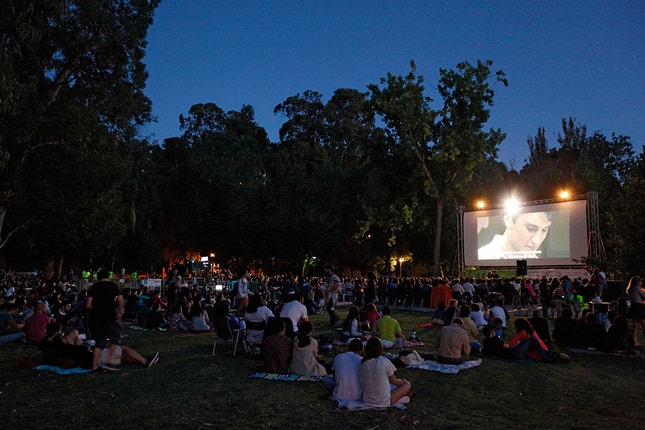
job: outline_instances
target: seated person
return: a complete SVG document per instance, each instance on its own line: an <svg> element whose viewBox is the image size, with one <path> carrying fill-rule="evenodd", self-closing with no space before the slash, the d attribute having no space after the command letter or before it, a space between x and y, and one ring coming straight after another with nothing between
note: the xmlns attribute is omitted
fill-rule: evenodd
<svg viewBox="0 0 645 430"><path fill-rule="evenodd" d="M324 366L318 361L319 357L318 352L318 341L312 337L313 325L308 321L304 321L300 323L298 333L293 342L292 358L289 368L289 373L305 376L326 376L327 372Z"/></svg>
<svg viewBox="0 0 645 430"><path fill-rule="evenodd" d="M368 303L365 307L365 320L368 324L368 328L373 328L375 326L376 322L381 316L380 312L377 310L376 305L372 303Z"/></svg>
<svg viewBox="0 0 645 430"><path fill-rule="evenodd" d="M540 338L547 342L552 342L551 336L549 332L549 327L548 320L542 316L540 310L534 310L532 318L529 318L529 321Z"/></svg>
<svg viewBox="0 0 645 430"><path fill-rule="evenodd" d="M629 328L627 319L621 314L615 316L609 329L607 335L607 350L612 352L625 353L630 354L634 352L634 347L632 331Z"/></svg>
<svg viewBox="0 0 645 430"><path fill-rule="evenodd" d="M46 328L46 336L40 341L39 348L43 353L43 363L47 365L56 366L67 368L80 367L86 369L92 369L93 361L93 355L92 350L88 347L70 343L69 339L62 332L63 327L60 323L52 322Z"/></svg>
<svg viewBox="0 0 645 430"><path fill-rule="evenodd" d="M190 327L190 331L197 332L207 332L213 330L212 324L209 319L207 312L203 308L200 300L197 299L193 301L190 312L191 322Z"/></svg>
<svg viewBox="0 0 645 430"><path fill-rule="evenodd" d="M183 306L176 306L174 311L171 316L168 323L168 330L173 331L189 331L190 321L186 318L186 314L189 314L191 305L187 304Z"/></svg>
<svg viewBox="0 0 645 430"><path fill-rule="evenodd" d="M6 303L1 305L0 306L0 343L8 343L20 341L25 338L25 333L21 330L25 325L16 321L18 310L18 305L14 303Z"/></svg>
<svg viewBox="0 0 645 430"><path fill-rule="evenodd" d="M473 303L471 306L471 312L470 317L475 324L478 330L482 330L488 323L484 317L484 315L481 309L479 304Z"/></svg>
<svg viewBox="0 0 645 430"><path fill-rule="evenodd" d="M516 359L523 359L527 358L541 362L549 350L545 343L539 337L527 319L523 317L515 319L514 324L516 329L516 333L509 343L503 346L512 350L511 356Z"/></svg>
<svg viewBox="0 0 645 430"><path fill-rule="evenodd" d="M249 303L245 311L245 319L247 322L247 341L252 345L258 345L262 344L262 338L263 340L265 330L253 329L251 328L254 323L267 323L270 318L275 316L273 313L268 307L264 305L262 295L260 294L255 294L249 297Z"/></svg>
<svg viewBox="0 0 645 430"><path fill-rule="evenodd" d="M362 401L362 389L360 381L361 353L363 349L363 344L361 340L355 338L350 343L347 352L338 355L334 358L333 365L335 386L333 390L332 399L336 401Z"/></svg>
<svg viewBox="0 0 645 430"><path fill-rule="evenodd" d="M263 357L265 370L271 373L278 373L283 374L288 373L291 356L293 347L293 343L291 339L285 336L286 328L284 321L275 317L269 319L265 333L265 337L262 344Z"/></svg>
<svg viewBox="0 0 645 430"><path fill-rule="evenodd" d="M362 331L360 329L361 325L360 320L360 314L358 306L352 306L349 310L347 317L344 321L341 333L341 340L347 341L352 338L356 338L363 339Z"/></svg>
<svg viewBox="0 0 645 430"><path fill-rule="evenodd" d="M146 317L144 322L145 326L144 327L149 330L157 330L162 328L166 328L168 325L165 320L164 314L160 311L160 304L156 302L152 303L151 311Z"/></svg>
<svg viewBox="0 0 645 430"><path fill-rule="evenodd" d="M240 322L237 317L231 314L230 309L230 301L226 299L219 299L215 304L213 308L213 314L214 318L222 316L226 317L229 321L232 330L236 330L241 327Z"/></svg>
<svg viewBox="0 0 645 430"><path fill-rule="evenodd" d="M442 300L438 302L437 308L433 314L432 321L433 324L438 325L444 325L446 324L445 317L445 302Z"/></svg>
<svg viewBox="0 0 645 430"><path fill-rule="evenodd" d="M552 334L552 339L556 342L562 345L570 345L574 337L574 335L577 329L577 322L573 318L573 314L571 308L563 308L560 316L555 319L555 325Z"/></svg>
<svg viewBox="0 0 645 430"><path fill-rule="evenodd" d="M510 350L504 348L504 341L500 337L496 336L493 327L490 325L488 325L483 328L482 333L484 337L482 344L483 348L481 353L485 356L491 356L505 358L511 358Z"/></svg>
<svg viewBox="0 0 645 430"><path fill-rule="evenodd" d="M45 314L47 307L44 302L37 302L33 307L34 311L33 315L26 320L24 324L23 330L26 336L26 340L28 343L37 344L46 336L46 327L51 322L49 317Z"/></svg>
<svg viewBox="0 0 645 430"><path fill-rule="evenodd" d="M412 396L411 385L407 380L397 378L394 373L396 369L394 365L390 360L383 356L383 345L378 337L372 337L367 342L365 350L365 358L363 358L360 368L360 380L363 392L363 402L367 405L373 407L386 407L399 402L405 403L409 402Z"/></svg>
<svg viewBox="0 0 645 430"><path fill-rule="evenodd" d="M447 325L440 329L437 335L435 355L437 362L444 364L459 364L467 360L471 350L470 341L467 333L463 326L462 318L457 317L452 324Z"/></svg>
<svg viewBox="0 0 645 430"><path fill-rule="evenodd" d="M505 339L506 335L506 327L503 326L503 321L499 318L495 318L493 321L493 328L495 335L501 338L501 339Z"/></svg>
<svg viewBox="0 0 645 430"><path fill-rule="evenodd" d="M449 305L444 314L445 325L449 325L450 324L458 317L459 317L460 310L458 307L458 301L454 299L449 300Z"/></svg>
<svg viewBox="0 0 645 430"><path fill-rule="evenodd" d="M152 306L154 302L150 299L146 299L144 303L143 307L140 307L137 318L137 325L140 327L146 328L146 320L148 316L152 311ZM159 309L159 307L156 308Z"/></svg>
<svg viewBox="0 0 645 430"><path fill-rule="evenodd" d="M398 321L390 316L391 310L387 305L382 308L383 316L379 319L378 319L372 331L372 336L380 336L380 340L384 347L388 347L404 345L406 341L403 335Z"/></svg>
<svg viewBox="0 0 645 430"><path fill-rule="evenodd" d="M584 322L578 325L572 340L572 345L576 347L587 348L594 350L606 349L607 341L607 333L603 325L598 322L596 314L589 312L587 314Z"/></svg>

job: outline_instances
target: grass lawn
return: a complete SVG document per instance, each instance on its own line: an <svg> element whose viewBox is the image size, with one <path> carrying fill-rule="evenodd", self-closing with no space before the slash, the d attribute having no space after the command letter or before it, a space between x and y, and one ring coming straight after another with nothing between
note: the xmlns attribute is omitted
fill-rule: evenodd
<svg viewBox="0 0 645 430"><path fill-rule="evenodd" d="M243 355L232 357L220 343L216 357L211 356L213 334L196 335L149 332L127 329L123 344L133 347L145 356L155 351L161 354L159 364L151 369L124 364L118 372L61 376L18 366L20 360L40 358L39 352L31 348L0 348L0 421L2 428L183 429L233 428L238 429L391 429L403 428L438 429L544 428L581 429L597 428L640 429L645 428L645 418L640 402L645 384L645 359L605 355L572 354L572 363L565 364L519 363L487 359L480 366L451 375L413 369L400 369L396 373L411 381L417 397L405 410L353 411L339 410L327 397L322 383L272 381L248 379L247 375L262 368L259 359ZM404 333L409 335L415 325L429 321L429 313L394 310L392 315L401 323ZM417 334L429 344L418 351L431 351L435 333L429 329L417 329ZM312 317L317 334L329 332L327 316L317 315ZM344 318L347 309L340 308L338 314Z"/></svg>

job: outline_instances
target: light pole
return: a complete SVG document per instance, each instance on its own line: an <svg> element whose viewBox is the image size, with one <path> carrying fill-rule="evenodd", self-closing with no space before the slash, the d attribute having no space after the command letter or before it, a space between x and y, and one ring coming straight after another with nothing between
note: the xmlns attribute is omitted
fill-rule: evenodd
<svg viewBox="0 0 645 430"><path fill-rule="evenodd" d="M401 257L398 259L399 263L399 276L401 279L402 275L402 262L405 260Z"/></svg>

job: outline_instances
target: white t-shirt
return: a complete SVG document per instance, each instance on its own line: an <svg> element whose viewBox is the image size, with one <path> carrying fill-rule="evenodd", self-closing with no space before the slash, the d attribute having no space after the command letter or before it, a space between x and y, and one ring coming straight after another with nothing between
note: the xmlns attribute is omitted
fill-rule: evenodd
<svg viewBox="0 0 645 430"><path fill-rule="evenodd" d="M332 399L336 401L348 400L351 401L360 401L362 398L362 388L360 378L361 356L351 351L336 356L333 361L334 377L336 384L334 388Z"/></svg>
<svg viewBox="0 0 645 430"><path fill-rule="evenodd" d="M307 309L303 304L296 300L292 300L284 305L280 313L280 318L290 318L293 323L293 328L294 332L298 332L298 323L302 320L308 320Z"/></svg>
<svg viewBox="0 0 645 430"><path fill-rule="evenodd" d="M367 406L378 407L389 407L391 400L389 377L394 374L396 369L393 363L385 357L382 356L377 358L369 360L361 364L360 371L360 379L363 390L363 401Z"/></svg>
<svg viewBox="0 0 645 430"><path fill-rule="evenodd" d="M506 322L506 316L503 308L497 305L490 309L490 312L492 312L495 319L499 317L502 321L502 326L506 328L507 327Z"/></svg>

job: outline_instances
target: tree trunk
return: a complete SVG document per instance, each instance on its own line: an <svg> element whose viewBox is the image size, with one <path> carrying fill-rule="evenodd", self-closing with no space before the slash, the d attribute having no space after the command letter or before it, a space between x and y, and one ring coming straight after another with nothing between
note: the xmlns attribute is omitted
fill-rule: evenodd
<svg viewBox="0 0 645 430"><path fill-rule="evenodd" d="M441 275L440 268L440 255L442 232L443 204L443 199L439 194L436 199L436 207L437 215L436 213L435 232L434 236L433 257L433 264L432 271L435 276Z"/></svg>

